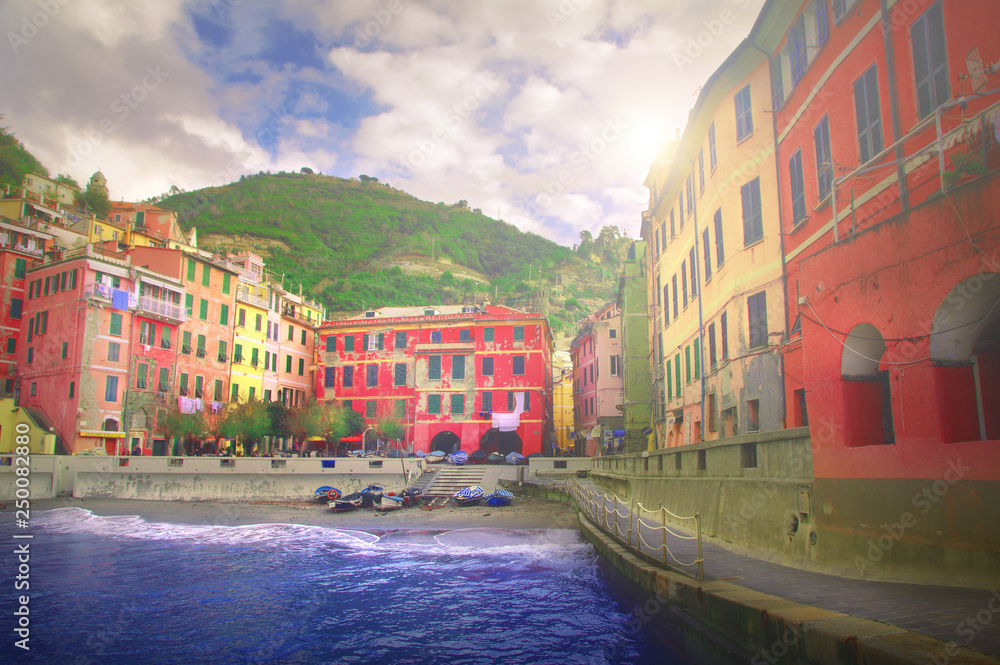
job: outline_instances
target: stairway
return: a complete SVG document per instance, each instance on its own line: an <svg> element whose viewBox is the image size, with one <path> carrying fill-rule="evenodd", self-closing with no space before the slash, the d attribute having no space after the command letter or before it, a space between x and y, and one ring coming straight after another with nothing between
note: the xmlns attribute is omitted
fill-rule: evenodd
<svg viewBox="0 0 1000 665"><path fill-rule="evenodd" d="M481 485L487 469L481 465L447 465L440 468L423 491L423 497L450 497L456 492L468 486Z"/></svg>

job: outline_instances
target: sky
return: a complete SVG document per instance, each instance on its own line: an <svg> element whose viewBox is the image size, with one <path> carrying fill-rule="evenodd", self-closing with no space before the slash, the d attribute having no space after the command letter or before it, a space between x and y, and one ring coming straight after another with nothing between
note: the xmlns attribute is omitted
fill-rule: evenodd
<svg viewBox="0 0 1000 665"><path fill-rule="evenodd" d="M52 173L73 176L83 187L97 169L106 176L112 200L138 201L178 187L187 190L227 184L248 173L311 170L346 178L367 174L424 200L451 204L463 199L483 213L568 246L579 241L581 231L613 225L635 238L649 195L642 183L662 138L682 130L702 84L748 34L764 0L350 0L2 0L0 22L6 32L0 48L1 120Z"/></svg>

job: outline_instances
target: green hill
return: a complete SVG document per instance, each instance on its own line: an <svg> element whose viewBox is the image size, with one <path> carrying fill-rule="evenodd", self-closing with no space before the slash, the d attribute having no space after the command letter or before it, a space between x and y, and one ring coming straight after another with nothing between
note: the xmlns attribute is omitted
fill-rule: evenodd
<svg viewBox="0 0 1000 665"><path fill-rule="evenodd" d="M576 298L606 300L614 295L618 262L606 260L607 268L580 257L570 249L468 208L464 201L451 205L428 203L363 175L359 181L313 174L283 173L245 176L230 185L178 194L159 201L158 206L177 211L182 228L197 227L200 247L219 250L250 249L266 257L270 272L284 275L285 286L300 284L333 311L354 312L366 307L464 303L488 297L517 306L543 299L557 333L584 314L575 308Z"/></svg>

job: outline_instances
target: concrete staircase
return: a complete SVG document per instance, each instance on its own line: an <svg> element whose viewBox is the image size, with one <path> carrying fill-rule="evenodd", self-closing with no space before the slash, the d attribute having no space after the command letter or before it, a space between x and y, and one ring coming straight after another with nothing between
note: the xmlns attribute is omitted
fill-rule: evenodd
<svg viewBox="0 0 1000 665"><path fill-rule="evenodd" d="M423 495L430 498L439 497L450 497L456 492L466 487L476 485L482 486L483 480L487 470L483 465L462 465L458 466L450 465L441 466L429 484L425 487Z"/></svg>

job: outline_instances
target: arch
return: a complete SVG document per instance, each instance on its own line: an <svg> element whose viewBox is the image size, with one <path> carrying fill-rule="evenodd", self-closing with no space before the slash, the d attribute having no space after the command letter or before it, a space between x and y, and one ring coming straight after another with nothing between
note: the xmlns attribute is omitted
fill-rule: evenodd
<svg viewBox="0 0 1000 665"><path fill-rule="evenodd" d="M880 361L886 350L886 346L883 336L875 326L865 323L854 326L844 343L845 347L842 354L842 378L849 380L857 380L872 379L876 377Z"/></svg>
<svg viewBox="0 0 1000 665"><path fill-rule="evenodd" d="M934 386L943 442L953 442L1000 439L1000 414L991 406L1000 402L1000 278L1000 273L982 272L964 279L951 289L937 308L931 328L929 351L933 366Z"/></svg>
<svg viewBox="0 0 1000 665"><path fill-rule="evenodd" d="M430 446L430 450L439 450L448 453L456 452L461 449L461 439L454 433L446 430L438 433L431 439Z"/></svg>
<svg viewBox="0 0 1000 665"><path fill-rule="evenodd" d="M505 456L511 452L523 453L523 443L519 435L515 432L502 432L496 428L490 428L483 435L480 440L479 445L480 450L487 454L495 452Z"/></svg>
<svg viewBox="0 0 1000 665"><path fill-rule="evenodd" d="M888 371L879 369L887 347L881 332L872 324L862 323L854 326L844 342L841 364L841 376L846 419L844 435L846 445L852 447L895 443L895 432L890 375Z"/></svg>

